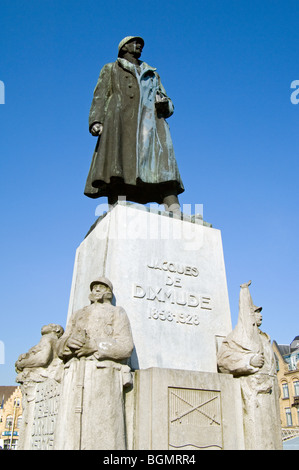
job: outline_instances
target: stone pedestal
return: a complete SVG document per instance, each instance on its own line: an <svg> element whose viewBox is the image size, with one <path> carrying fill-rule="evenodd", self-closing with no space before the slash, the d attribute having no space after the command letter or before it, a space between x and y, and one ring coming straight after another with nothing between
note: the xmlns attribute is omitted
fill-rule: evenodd
<svg viewBox="0 0 299 470"><path fill-rule="evenodd" d="M134 386L126 397L127 424L128 436L128 448L139 450L175 450L179 451L204 449L215 450L244 449L244 443L242 409L240 389L238 382L230 375L223 374L170 369L152 368L154 369L140 370L135 372Z"/></svg>
<svg viewBox="0 0 299 470"><path fill-rule="evenodd" d="M164 213L135 204L118 203L112 210L100 218L77 249L68 315L68 321L73 313L86 305L91 280L104 275L113 282L114 304L124 307L130 320L134 344L131 366L134 371L134 385L125 395L127 448L133 450L240 449L244 448L242 425L242 406L239 384L231 376L217 373L217 345L232 330L227 287L221 233L199 219L180 220Z"/></svg>
<svg viewBox="0 0 299 470"><path fill-rule="evenodd" d="M57 381L51 378L40 384L34 382L28 398L27 412L23 427L23 449L81 449L176 450L225 449L280 448L279 440L263 439L263 430L273 434L273 426L279 426L279 420L271 411L278 398L268 399L275 387L268 385L270 374L261 380L257 373L247 385L247 376L235 379L231 373L217 373L217 353L222 342L221 352L232 329L221 237L221 233L199 219L182 220L136 204L118 203L112 210L100 217L77 249L68 312L66 337L56 351L59 369ZM105 314L91 296L92 304L88 307L91 282L103 276L109 279L107 292L115 295L111 303L121 308L122 314L107 301ZM126 329L122 326L117 330L113 314L129 318L130 326L126 323L131 345L127 354L113 357L113 349ZM68 359L81 337L87 348L81 360L78 355ZM113 418L103 423L103 408L107 409ZM122 428L121 443L113 445L114 437ZM104 437L92 443L88 431ZM135 343L130 364L132 371L125 363ZM111 348L108 355L98 356L105 348ZM114 373L115 381L103 379ZM111 399L113 390L117 392L115 402ZM260 410L271 416L265 420ZM61 346L63 354L57 353ZM69 418L64 418L67 409ZM121 427L115 418L120 418ZM70 444L73 438L77 445Z"/></svg>
<svg viewBox="0 0 299 470"><path fill-rule="evenodd" d="M131 360L132 368L136 370L153 368L176 369L217 373L216 351L218 342L231 331L231 322L221 236L220 231L204 225L202 221L193 222L170 217L168 213L161 213L136 204L119 203L101 219L77 249L68 315L68 321L72 313L85 306L88 298L90 281L100 276L104 275L112 281L115 295L115 303L124 307L130 320L135 348Z"/></svg>

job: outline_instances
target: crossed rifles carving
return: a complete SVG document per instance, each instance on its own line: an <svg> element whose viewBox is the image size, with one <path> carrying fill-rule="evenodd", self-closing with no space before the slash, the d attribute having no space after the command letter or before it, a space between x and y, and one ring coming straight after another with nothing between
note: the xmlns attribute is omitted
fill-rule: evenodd
<svg viewBox="0 0 299 470"><path fill-rule="evenodd" d="M171 393L185 403L190 406L190 409L184 412L178 416L172 419L171 420L171 424L172 423L178 420L191 413L196 411L200 413L213 422L218 425L222 424L214 418L216 417L213 417L204 412L201 408L205 405L218 398L218 396L217 395L195 406L194 406L182 397L177 394L173 391L171 391Z"/></svg>

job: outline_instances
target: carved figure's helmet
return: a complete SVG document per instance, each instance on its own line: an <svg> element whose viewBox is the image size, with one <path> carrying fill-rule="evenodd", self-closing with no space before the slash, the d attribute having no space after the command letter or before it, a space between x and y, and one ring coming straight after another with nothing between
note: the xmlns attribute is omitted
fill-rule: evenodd
<svg viewBox="0 0 299 470"><path fill-rule="evenodd" d="M119 55L122 48L125 44L133 40L137 40L141 42L142 46L144 46L144 42L143 38L142 38L138 36L128 36L121 40L120 44L119 42L118 51L118 55Z"/></svg>
<svg viewBox="0 0 299 470"><path fill-rule="evenodd" d="M111 291L112 294L113 290L113 286L109 279L108 279L105 277L101 277L91 282L90 287L90 291L92 291L94 285L98 284L102 284L107 286Z"/></svg>

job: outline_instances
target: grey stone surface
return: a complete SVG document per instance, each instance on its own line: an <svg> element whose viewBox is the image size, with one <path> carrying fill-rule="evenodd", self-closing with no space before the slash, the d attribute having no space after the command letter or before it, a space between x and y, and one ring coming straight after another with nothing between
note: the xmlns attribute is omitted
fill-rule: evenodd
<svg viewBox="0 0 299 470"><path fill-rule="evenodd" d="M222 245L220 230L204 226L202 220L197 223L164 216L130 204L118 204L102 218L77 249L70 299L68 319L74 311L82 308L88 295L88 285L93 278L104 275L113 280L115 301L124 307L130 320L135 348L131 360L132 368L137 369L155 367L217 372L216 345L218 339L224 338L231 330L231 322Z"/></svg>

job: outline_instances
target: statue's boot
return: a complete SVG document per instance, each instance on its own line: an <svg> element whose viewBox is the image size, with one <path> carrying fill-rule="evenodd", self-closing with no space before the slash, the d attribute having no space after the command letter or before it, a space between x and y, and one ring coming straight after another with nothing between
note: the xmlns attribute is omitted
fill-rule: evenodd
<svg viewBox="0 0 299 470"><path fill-rule="evenodd" d="M175 217L179 217L180 218L182 213L181 212L181 208L179 203L178 198L176 195L169 195L171 196L167 196L163 199L163 203L166 211L173 213L174 218Z"/></svg>

